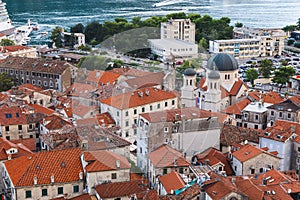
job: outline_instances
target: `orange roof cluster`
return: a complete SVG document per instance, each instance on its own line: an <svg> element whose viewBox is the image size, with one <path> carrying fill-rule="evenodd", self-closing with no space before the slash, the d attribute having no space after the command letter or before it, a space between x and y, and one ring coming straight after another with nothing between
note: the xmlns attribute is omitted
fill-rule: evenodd
<svg viewBox="0 0 300 200"><path fill-rule="evenodd" d="M31 48L25 46L19 45L14 45L12 46L1 46L0 50L1 50L2 53L9 53L19 51L31 49Z"/></svg>
<svg viewBox="0 0 300 200"><path fill-rule="evenodd" d="M159 177L159 180L163 186L167 193L167 194L171 194L171 191L177 190L182 188L185 187L186 184L180 175L180 174L174 171L172 171L172 172L163 176Z"/></svg>
<svg viewBox="0 0 300 200"><path fill-rule="evenodd" d="M3 104L1 105L0 106L0 121L2 126L11 125L22 125L27 124L27 120L26 115L20 107L16 106L8 106L7 104Z"/></svg>
<svg viewBox="0 0 300 200"><path fill-rule="evenodd" d="M67 121L61 117L57 115L53 115L45 117L45 124L44 122L45 127L49 130L57 130L62 128L66 126L71 127L72 125L72 123L68 121Z"/></svg>
<svg viewBox="0 0 300 200"><path fill-rule="evenodd" d="M66 197L64 196L65 197L60 197L52 199L50 200L93 200L91 196L90 195L86 193L86 194L79 195L75 197L69 198L70 197Z"/></svg>
<svg viewBox="0 0 300 200"><path fill-rule="evenodd" d="M71 66L70 64L64 61L56 60L47 60L40 58L15 57L10 56L3 60L0 64L0 68L20 69L22 70L31 72L32 71L37 72L44 73L58 74L58 75L62 74L65 70Z"/></svg>
<svg viewBox="0 0 300 200"><path fill-rule="evenodd" d="M233 152L232 156L236 158L238 160L243 163L244 162L253 158L263 153L277 158L280 159L275 155L263 150L263 149L258 148L249 144L247 144L240 149L234 152Z"/></svg>
<svg viewBox="0 0 300 200"><path fill-rule="evenodd" d="M135 78L129 79L125 81L131 88L138 89L147 87L151 87L155 86L160 85L163 83L163 79L165 75L164 72L159 72L155 73L148 75Z"/></svg>
<svg viewBox="0 0 300 200"><path fill-rule="evenodd" d="M126 182L105 183L103 184L98 185L94 188L96 189L96 193L100 196L101 199L113 199L119 197L124 197L129 198L133 196L135 194L138 199L149 200L159 200L158 195L156 191L155 190L151 190L141 181L128 181Z"/></svg>
<svg viewBox="0 0 300 200"><path fill-rule="evenodd" d="M226 172L226 175L233 175L234 173L231 167L230 162L223 153L216 149L212 147L211 147L201 153L195 155L192 159L194 161L195 157L197 160L196 164L198 165L200 164L205 165L207 160L209 161L209 165L212 166L213 166L219 163L222 163Z"/></svg>
<svg viewBox="0 0 300 200"><path fill-rule="evenodd" d="M50 115L54 114L55 112L55 111L51 109L38 104L28 104L29 106L33 108L35 113L41 113L49 116Z"/></svg>
<svg viewBox="0 0 300 200"><path fill-rule="evenodd" d="M300 137L299 133L300 131L300 124L293 122L282 120L276 120L273 126L272 127L268 127L264 132L259 135L262 137L267 138L278 141L283 142L285 141L295 134L298 136L296 137Z"/></svg>
<svg viewBox="0 0 300 200"><path fill-rule="evenodd" d="M113 71L107 71L95 70L93 71L88 73L87 78L85 80L86 82L103 85L104 85L108 84L106 83L113 84L117 81L120 76L120 74L112 72Z"/></svg>
<svg viewBox="0 0 300 200"><path fill-rule="evenodd" d="M108 171L112 171L122 169L130 169L131 165L130 164L126 158L110 151L103 150L99 150L97 151L92 151L84 152L84 160L89 163L88 164L85 168L87 172L93 172Z"/></svg>
<svg viewBox="0 0 300 200"><path fill-rule="evenodd" d="M221 112L229 114L241 115L242 110L251 102L249 99L244 99L240 101L239 101L236 103L226 108L225 110L221 111Z"/></svg>
<svg viewBox="0 0 300 200"><path fill-rule="evenodd" d="M111 115L107 112L99 114L91 118L80 119L76 120L76 122L77 126L92 125L98 125L102 127L108 127L116 124L115 123L115 122Z"/></svg>
<svg viewBox="0 0 300 200"><path fill-rule="evenodd" d="M188 167L190 164L182 155L181 153L165 144L163 145L162 145L150 153L149 154L149 158L152 163L156 168L175 167Z"/></svg>
<svg viewBox="0 0 300 200"><path fill-rule="evenodd" d="M0 160L6 160L16 158L23 156L28 156L32 154L32 151L25 146L24 144L20 143L13 143L13 142L1 137L0 140ZM10 149L16 149L17 153L8 153Z"/></svg>
<svg viewBox="0 0 300 200"><path fill-rule="evenodd" d="M248 94L251 100L260 101L258 100L262 99L262 101L266 103L275 104L283 102L283 100L280 94L276 92L272 91L266 93L262 93L258 91L252 91L254 92L249 92Z"/></svg>
<svg viewBox="0 0 300 200"><path fill-rule="evenodd" d="M132 108L152 103L159 102L164 100L175 99L176 97L172 92L168 92L166 91L153 88L148 88L139 90L133 92L125 93L105 99L101 100L101 103L106 104L119 109L125 109Z"/></svg>
<svg viewBox="0 0 300 200"><path fill-rule="evenodd" d="M81 154L81 149L69 149L67 150L61 150L46 152L42 152L33 154L29 156L25 156L11 160L5 162L4 164L7 171L11 180L15 187L29 186L33 186L34 177L36 177L38 186L39 185L51 184L51 175L54 179L54 183L63 183L79 181L80 179L79 173L83 172L80 158Z"/></svg>
<svg viewBox="0 0 300 200"><path fill-rule="evenodd" d="M220 137L220 144L223 146L230 146L235 143L241 143L247 140L250 142L259 143L259 135L265 132L263 130L255 129L240 127L235 126L227 124L224 124L221 130Z"/></svg>

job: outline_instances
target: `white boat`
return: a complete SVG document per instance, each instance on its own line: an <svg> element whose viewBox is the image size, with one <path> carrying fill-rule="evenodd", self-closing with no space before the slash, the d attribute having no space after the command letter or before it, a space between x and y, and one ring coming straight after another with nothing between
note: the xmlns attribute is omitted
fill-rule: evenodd
<svg viewBox="0 0 300 200"><path fill-rule="evenodd" d="M43 31L45 32L40 32L40 34L44 36L49 34L47 33L49 32Z"/></svg>
<svg viewBox="0 0 300 200"><path fill-rule="evenodd" d="M12 22L10 18L9 17L6 7L6 3L1 0L0 1L0 32L11 29L11 28L15 28L14 27L12 24Z"/></svg>

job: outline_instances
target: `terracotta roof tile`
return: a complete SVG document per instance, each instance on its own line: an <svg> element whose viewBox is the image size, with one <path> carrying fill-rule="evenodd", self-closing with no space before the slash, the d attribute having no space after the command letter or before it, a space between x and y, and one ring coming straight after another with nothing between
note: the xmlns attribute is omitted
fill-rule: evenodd
<svg viewBox="0 0 300 200"><path fill-rule="evenodd" d="M261 99L266 103L275 104L283 102L283 100L281 96L281 95L276 92L272 91L264 93L262 93L258 91L248 92L248 97L249 97L251 101L259 101Z"/></svg>
<svg viewBox="0 0 300 200"><path fill-rule="evenodd" d="M0 106L0 121L2 126L9 125L22 125L27 124L27 120L26 115L20 107L16 106L8 106L7 104L3 104L1 105Z"/></svg>
<svg viewBox="0 0 300 200"><path fill-rule="evenodd" d="M251 101L248 99L244 99L228 107L224 110L221 111L221 112L229 114L241 115L241 111L249 104L250 104Z"/></svg>
<svg viewBox="0 0 300 200"><path fill-rule="evenodd" d="M182 155L181 153L170 147L164 144L156 149L150 153L149 154L149 158L153 165L158 168L170 167L174 167L174 161L176 161L176 166L181 167L185 166L189 166L190 164Z"/></svg>
<svg viewBox="0 0 300 200"><path fill-rule="evenodd" d="M37 113L41 113L47 115L52 115L55 111L49 108L36 104L29 104L29 106L33 108L36 114Z"/></svg>
<svg viewBox="0 0 300 200"><path fill-rule="evenodd" d="M236 96L237 95L239 91L243 84L244 85L245 85L242 80L238 79L240 80L236 81L235 82L231 89L229 93L230 93L230 95ZM246 88L248 87L246 86L245 86Z"/></svg>
<svg viewBox="0 0 300 200"><path fill-rule="evenodd" d="M101 99L101 103L106 104L119 109L124 109L136 107L149 104L152 103L161 101L165 100L174 99L177 97L171 92L166 91L153 88L146 88L148 89L143 89L136 91L122 94L115 96L102 100ZM139 92L142 92L142 97L139 96ZM149 95L146 95L146 91L149 91Z"/></svg>
<svg viewBox="0 0 300 200"><path fill-rule="evenodd" d="M1 49L0 49L2 53L13 52L21 50L27 50L32 48L30 48L25 46L19 45L15 45L11 46L1 46Z"/></svg>
<svg viewBox="0 0 300 200"><path fill-rule="evenodd" d="M92 197L88 194L82 194L80 195L79 195L75 197L71 198L65 197L60 197L52 199L50 200L92 200Z"/></svg>
<svg viewBox="0 0 300 200"><path fill-rule="evenodd" d="M277 158L280 159L276 156L275 155L263 150L263 149L258 148L249 144L247 144L240 149L234 152L233 152L232 156L234 157L241 162L244 162L257 156L263 153L267 154L268 155L273 156Z"/></svg>
<svg viewBox="0 0 300 200"><path fill-rule="evenodd" d="M223 164L226 172L226 175L233 175L234 173L231 167L230 162L224 154L218 150L212 147L194 156L197 160L196 164L198 165L200 164L205 165L207 160L209 161L209 165L212 166L217 165L215 164L221 163ZM194 161L194 158L191 159Z"/></svg>
<svg viewBox="0 0 300 200"><path fill-rule="evenodd" d="M182 178L177 172L173 171L172 172L163 176L159 177L159 179L161 183L165 189L167 193L167 194L171 194L171 191L177 190L182 188L186 185Z"/></svg>
<svg viewBox="0 0 300 200"><path fill-rule="evenodd" d="M50 178L53 174L55 183L63 183L70 182L79 181L79 173L83 171L80 158L81 154L81 149L69 149L67 150L62 150L46 152L35 153L30 156L24 156L13 160L7 161L4 164L11 179L15 187L26 186L32 186L34 177L36 176L38 184L50 184L51 182Z"/></svg>
<svg viewBox="0 0 300 200"><path fill-rule="evenodd" d="M52 115L45 118L45 127L49 130L57 130L62 128L66 126L70 127L73 126L72 123L64 119L57 115Z"/></svg>
<svg viewBox="0 0 300 200"><path fill-rule="evenodd" d="M88 164L85 168L87 172L91 172L108 171L122 169L130 169L130 164L126 158L110 151L103 150L99 150L97 151L92 151L84 152L84 160L89 163ZM117 166L117 162L119 162L119 167Z"/></svg>
<svg viewBox="0 0 300 200"><path fill-rule="evenodd" d="M0 160L5 160L17 158L23 156L30 156L32 153L32 151L27 147L21 143L13 143L13 142L8 140L4 138L0 138ZM17 153L10 154L8 153L11 148L13 148L17 150Z"/></svg>
<svg viewBox="0 0 300 200"><path fill-rule="evenodd" d="M129 86L133 88L138 89L150 86L162 85L164 76L165 76L164 72L159 72L155 73L148 75L135 78L129 79L125 81Z"/></svg>
<svg viewBox="0 0 300 200"><path fill-rule="evenodd" d="M129 181L125 182L122 182L108 183L97 185L95 188L98 195L103 199L113 198L122 197L130 197L135 194L138 198L139 199L148 199L150 198L145 198L151 190L140 181Z"/></svg>
<svg viewBox="0 0 300 200"><path fill-rule="evenodd" d="M29 138L25 139L11 140L9 141L15 144L19 144L20 143L27 147L29 150L33 152L37 150L36 149L35 138Z"/></svg>

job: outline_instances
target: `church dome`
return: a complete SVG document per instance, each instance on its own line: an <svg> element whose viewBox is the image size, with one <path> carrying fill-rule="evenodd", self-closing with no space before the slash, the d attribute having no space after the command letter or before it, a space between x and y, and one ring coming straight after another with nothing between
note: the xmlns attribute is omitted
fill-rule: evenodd
<svg viewBox="0 0 300 200"><path fill-rule="evenodd" d="M194 69L190 68L186 69L185 69L183 74L186 76L193 76L197 73L196 72Z"/></svg>
<svg viewBox="0 0 300 200"><path fill-rule="evenodd" d="M216 54L209 59L207 63L207 68L211 70L228 71L233 71L237 69L238 69L238 63L236 59L231 55L222 53L217 53L219 54Z"/></svg>
<svg viewBox="0 0 300 200"><path fill-rule="evenodd" d="M208 77L210 79L219 79L220 77L220 73L218 71L212 70L213 71L209 72Z"/></svg>

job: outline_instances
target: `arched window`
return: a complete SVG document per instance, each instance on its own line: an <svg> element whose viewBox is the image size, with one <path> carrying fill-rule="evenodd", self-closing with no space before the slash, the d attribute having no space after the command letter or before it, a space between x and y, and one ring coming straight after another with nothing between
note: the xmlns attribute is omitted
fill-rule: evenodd
<svg viewBox="0 0 300 200"><path fill-rule="evenodd" d="M217 83L214 83L214 88L217 89Z"/></svg>

